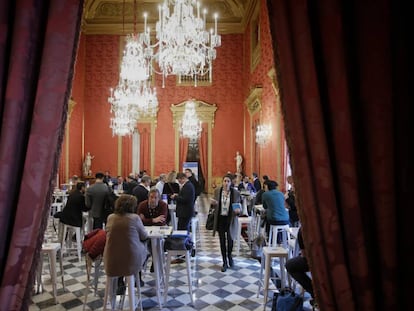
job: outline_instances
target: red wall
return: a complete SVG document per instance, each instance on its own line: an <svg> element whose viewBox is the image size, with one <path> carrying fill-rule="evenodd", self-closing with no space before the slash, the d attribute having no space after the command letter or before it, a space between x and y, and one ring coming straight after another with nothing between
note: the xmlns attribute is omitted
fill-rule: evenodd
<svg viewBox="0 0 414 311"><path fill-rule="evenodd" d="M213 175L221 175L228 170L234 170L234 157L236 150L242 150L243 134L243 103L244 99L242 86L243 60L242 35L224 35L222 39L222 46L217 49L217 58L214 64L213 85L208 87L189 87L177 86L175 76L169 77L166 82L166 87L162 88L161 76L156 76L156 84L159 103L159 110L157 120L155 154L155 167L154 176L167 171L174 169L174 132L170 106L184 101L191 98L218 105L213 132ZM93 172L109 170L115 176L117 171L117 137L112 137L112 133L109 127L110 114L108 101L109 88L115 86L118 81L119 47L119 36L90 35L86 37L85 90L85 152L89 151L94 157L92 168ZM132 161L129 154L130 150L124 150L124 160ZM126 175L131 165L124 165ZM123 139L129 142L129 137ZM148 170L150 167L142 167Z"/></svg>
<svg viewBox="0 0 414 311"><path fill-rule="evenodd" d="M268 14L265 0L260 0L260 40L261 52L260 61L253 72L247 71L244 87L244 95L246 99L249 94L249 90L256 85L261 85L263 89L261 101L262 107L262 111L252 117L253 121L257 119L260 124L271 124L273 132L272 138L264 148L255 147L255 138L254 134L256 130L250 122L250 116L245 106L245 118L246 148L244 151L246 162L245 169L247 174L251 175L252 171L249 167L260 167L257 172L260 176L267 175L271 178L277 180L280 184L285 178L283 170L284 164L285 142L283 121L280 109L277 104L277 99L273 89L272 82L268 75L269 70L274 67L272 41L270 32ZM246 29L244 37L245 43L245 61L248 65L250 70L250 59L251 55L250 42L250 24ZM258 148L258 164L254 164L250 156L251 148L254 154L255 148Z"/></svg>
<svg viewBox="0 0 414 311"><path fill-rule="evenodd" d="M176 85L176 79L173 75L167 79L165 88L161 87L162 83L160 75L155 77L159 104L159 109L155 134L155 160L154 177L174 168L174 131L170 106L192 98L217 105L213 133L213 166L212 171L213 177L218 177L229 171L235 171L235 151L240 151L244 158L246 173L251 174L250 167L259 167L259 175L266 174L280 182L283 178L284 150L283 124L268 72L274 66L268 17L265 1L261 0L260 23L261 60L253 72L250 71L250 25L243 34L222 35L222 46L217 49L217 57L213 66L213 82L211 86L185 87ZM92 173L109 170L113 176L117 175L118 150L118 137L113 137L109 127L111 114L108 102L109 89L118 83L120 52L120 37L112 35L82 35L78 55L72 95L77 104L74 110L70 124L70 175L75 174L81 175L82 153L82 121L84 121L84 152L89 152L95 156L92 165ZM262 112L252 118L264 123L271 123L274 130L278 129L283 131L278 140L274 139L264 148L259 150L258 164L252 165L251 150L254 146L254 136L250 137L252 127L245 103L251 87L262 84ZM122 175L129 174L132 165L130 137L122 138L123 153L122 158ZM141 124L140 131L150 127L145 124ZM144 163L149 166L149 158L145 155ZM150 167L140 167L149 171Z"/></svg>

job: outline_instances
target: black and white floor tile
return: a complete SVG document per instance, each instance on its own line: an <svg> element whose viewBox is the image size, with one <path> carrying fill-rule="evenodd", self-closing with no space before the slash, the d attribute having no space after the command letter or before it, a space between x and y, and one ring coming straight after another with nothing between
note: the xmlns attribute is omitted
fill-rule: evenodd
<svg viewBox="0 0 414 311"><path fill-rule="evenodd" d="M257 296L260 265L257 260L250 258L250 251L248 243L242 239L239 257L235 257L235 267L221 273L222 262L219 247L218 236L212 237L212 232L205 230L204 226L206 215L208 199L204 198L200 200L198 217L201 225L201 240L197 247L196 256L191 258L194 305L191 301L187 281L185 264L175 264L171 265L168 295L167 299L162 308L163 311L173 310L232 311L271 310L271 298L276 288L272 283L269 293L269 300L264 307L263 291ZM29 309L30 311L41 310L84 310L84 304L85 290L87 281L84 257L81 263L78 262L77 255L63 256L63 262L65 286L64 291L60 279L60 270L57 266L58 276L57 284L58 292L58 304L55 304L52 292L52 287L48 265L46 256L42 274L43 292L32 296L32 304ZM155 281L149 267L143 274L144 285L141 289L143 297L142 304L144 310L160 310L157 299L155 288ZM85 310L102 310L105 285L105 275L101 270L98 285L97 295L95 296L91 284ZM305 293L305 310L311 310L309 303ZM123 308L127 310L127 302Z"/></svg>

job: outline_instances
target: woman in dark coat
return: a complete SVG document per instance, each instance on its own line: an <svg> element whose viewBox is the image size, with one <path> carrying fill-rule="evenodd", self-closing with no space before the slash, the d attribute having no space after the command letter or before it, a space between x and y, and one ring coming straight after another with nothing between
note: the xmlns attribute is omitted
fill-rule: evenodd
<svg viewBox="0 0 414 311"><path fill-rule="evenodd" d="M85 190L85 184L82 182L78 182L75 189L71 192L69 196L66 204L64 208L59 217L61 223L72 226L77 227L82 227L83 223L83 219L82 212L87 211L85 203L85 198L84 194Z"/></svg>
<svg viewBox="0 0 414 311"><path fill-rule="evenodd" d="M224 175L222 182L222 187L216 189L214 193L214 198L211 203L215 206L215 211L213 231L213 237L217 231L219 235L220 247L223 260L222 272L226 271L228 267L233 267L234 264L232 256L233 244L233 240L237 237L238 231L238 216L241 208L233 209L233 203L240 203L240 192L231 186L232 182L232 175Z"/></svg>

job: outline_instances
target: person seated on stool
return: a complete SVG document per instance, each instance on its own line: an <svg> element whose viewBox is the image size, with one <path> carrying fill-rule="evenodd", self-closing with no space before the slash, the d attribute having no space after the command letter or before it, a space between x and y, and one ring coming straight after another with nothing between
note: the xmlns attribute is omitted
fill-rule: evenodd
<svg viewBox="0 0 414 311"><path fill-rule="evenodd" d="M75 227L83 227L83 217L82 212L86 211L88 210L85 204L85 195L84 197L85 189L85 184L82 182L77 182L76 187L69 195L67 202L64 208L60 214L59 213L59 218L61 223ZM65 237L60 236L60 241L65 240ZM59 231L63 234L63 230Z"/></svg>
<svg viewBox="0 0 414 311"><path fill-rule="evenodd" d="M232 175L228 174L223 177L222 183L222 187L216 189L214 193L214 199L211 200L211 204L215 206L214 214L213 237L217 231L219 235L220 247L223 260L223 265L221 269L222 273L226 271L228 267L232 267L234 266L232 254L233 246L233 241L238 235L238 216L241 211L238 209L233 210L232 205L234 203L240 203L240 193L232 187Z"/></svg>
<svg viewBox="0 0 414 311"><path fill-rule="evenodd" d="M144 226L166 226L166 224L168 213L168 207L166 202L160 200L160 194L158 188L152 188L149 192L148 199L140 203L138 207L137 213L143 222ZM148 242L148 249L151 250L151 246ZM153 272L153 265L152 263L150 271Z"/></svg>
<svg viewBox="0 0 414 311"><path fill-rule="evenodd" d="M308 292L312 296L310 303L313 307L315 305L314 300L314 294L313 289L312 282L311 278L307 274L310 270L307 262L303 240L301 227L299 228L297 238L298 243L300 250L299 256L290 259L286 262L285 266L288 272L292 277L294 279L302 286L304 290Z"/></svg>
<svg viewBox="0 0 414 311"><path fill-rule="evenodd" d="M285 199L284 194L276 189L278 185L276 181L269 180L264 183L265 189L266 190L262 195L262 201L263 207L266 211L266 232L269 237L270 225L289 225L289 215L285 207ZM277 240L279 244L281 242L279 236L282 236L278 234Z"/></svg>
<svg viewBox="0 0 414 311"><path fill-rule="evenodd" d="M106 275L111 277L135 275L143 266L146 260L148 252L146 242L148 238L148 234L144 226L140 217L134 213L137 205L137 200L135 196L123 194L116 200L114 213L109 215L105 229L107 234L107 238L104 253L104 264ZM144 286L140 272L140 285ZM122 294L122 289L117 293Z"/></svg>

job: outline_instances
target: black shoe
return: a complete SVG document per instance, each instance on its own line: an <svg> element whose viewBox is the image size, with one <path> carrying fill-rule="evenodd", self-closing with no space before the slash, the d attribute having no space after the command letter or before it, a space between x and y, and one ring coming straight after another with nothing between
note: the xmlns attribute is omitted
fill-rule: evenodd
<svg viewBox="0 0 414 311"><path fill-rule="evenodd" d="M119 277L121 278L118 278L118 281L116 294L119 295L125 295L126 287L123 277Z"/></svg>
<svg viewBox="0 0 414 311"><path fill-rule="evenodd" d="M177 258L173 260L172 259L171 264L178 264L186 262L185 261L185 260L181 258Z"/></svg>
<svg viewBox="0 0 414 311"><path fill-rule="evenodd" d="M116 295L125 295L126 290L126 286L124 285L122 286L118 286L117 289Z"/></svg>
<svg viewBox="0 0 414 311"><path fill-rule="evenodd" d="M221 272L226 272L227 268L228 268L227 264L223 264L222 269L221 267Z"/></svg>
<svg viewBox="0 0 414 311"><path fill-rule="evenodd" d="M234 266L234 262L232 257L229 257L229 267L233 268Z"/></svg>

